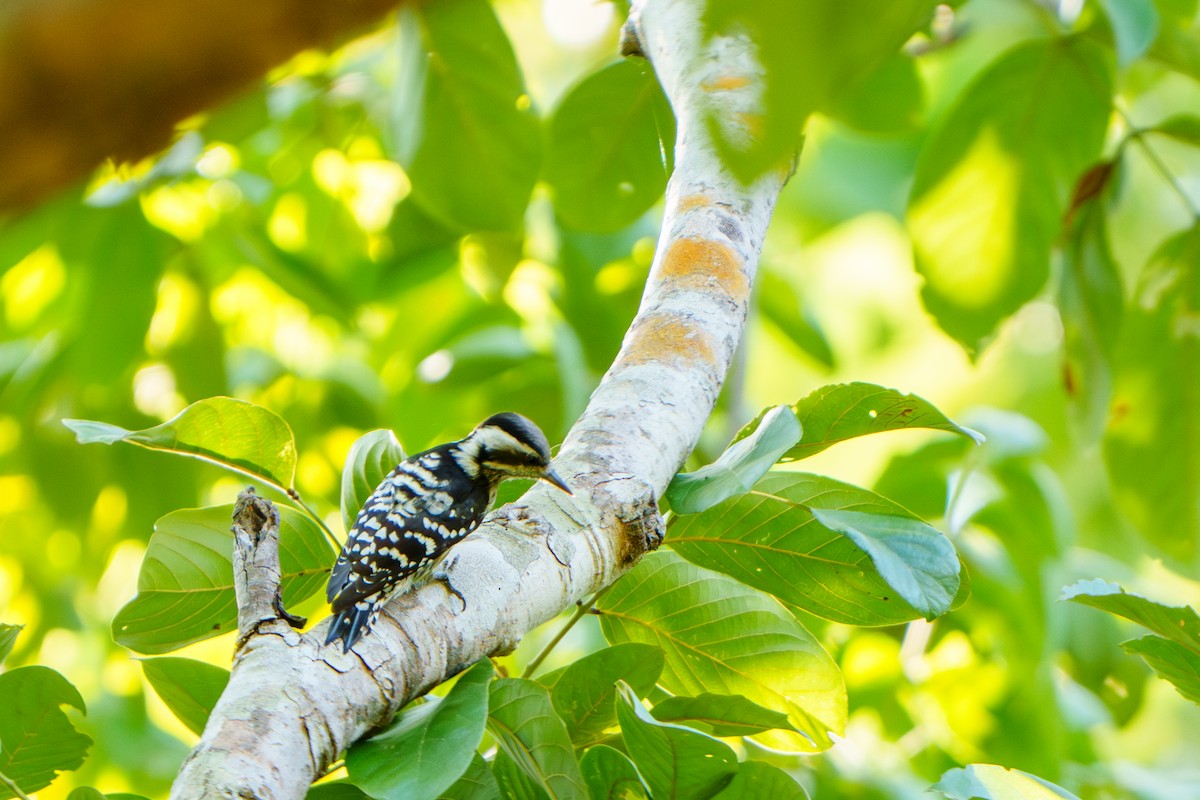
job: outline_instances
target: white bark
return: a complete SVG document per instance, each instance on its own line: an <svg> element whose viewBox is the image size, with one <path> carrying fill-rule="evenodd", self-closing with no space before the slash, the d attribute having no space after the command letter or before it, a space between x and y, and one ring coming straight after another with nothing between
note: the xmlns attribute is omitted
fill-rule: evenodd
<svg viewBox="0 0 1200 800"><path fill-rule="evenodd" d="M772 208L786 174L782 169L745 189L719 163L705 121L710 108L744 136L758 111L760 71L749 40L722 37L704 44L699 19L701 0L647 0L636 5L630 24L642 51L651 61L678 118L675 168L668 189L662 235L639 311L614 362L565 441L555 465L575 491L572 497L539 483L517 502L494 513L482 527L452 550L440 569L464 601L436 581L392 602L373 631L347 655L337 647L323 648L325 624L302 636L279 622L262 625L238 652L230 683L175 783L171 798L302 798L312 780L353 741L390 718L397 709L480 658L514 649L523 634L615 580L661 540L662 524L655 503L695 443L714 404L745 325L752 280Z"/></svg>

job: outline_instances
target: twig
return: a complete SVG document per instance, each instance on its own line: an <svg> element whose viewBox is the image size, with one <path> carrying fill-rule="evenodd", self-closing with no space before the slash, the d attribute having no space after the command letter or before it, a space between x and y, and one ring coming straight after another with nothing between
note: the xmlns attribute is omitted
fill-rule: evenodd
<svg viewBox="0 0 1200 800"><path fill-rule="evenodd" d="M526 667L521 677L529 678L566 635L583 617L592 612L595 605L602 596L612 588L615 582L597 592L586 602L581 601L576 604L576 610L573 615Z"/></svg>

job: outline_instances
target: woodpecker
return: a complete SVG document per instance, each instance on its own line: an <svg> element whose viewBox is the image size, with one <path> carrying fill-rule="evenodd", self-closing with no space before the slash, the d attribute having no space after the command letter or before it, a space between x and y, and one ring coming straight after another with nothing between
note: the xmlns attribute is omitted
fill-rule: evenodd
<svg viewBox="0 0 1200 800"><path fill-rule="evenodd" d="M443 553L474 530L494 502L499 482L509 478L532 478L544 480L570 494L570 487L551 469L549 446L544 433L531 421L517 413L505 412L487 418L462 440L443 444L405 459L382 480L360 510L333 569L326 593L334 614L325 645L341 639L345 653L373 626L389 597L407 590L415 581L426 576Z"/></svg>

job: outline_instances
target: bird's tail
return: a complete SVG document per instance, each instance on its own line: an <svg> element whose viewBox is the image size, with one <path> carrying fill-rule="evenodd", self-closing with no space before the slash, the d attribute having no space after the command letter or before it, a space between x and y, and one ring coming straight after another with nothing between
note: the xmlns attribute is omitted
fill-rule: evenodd
<svg viewBox="0 0 1200 800"><path fill-rule="evenodd" d="M362 600L336 614L331 622L325 645L328 646L339 639L343 640L343 652L348 652L355 643L368 631L378 617L380 607L378 603L367 600Z"/></svg>

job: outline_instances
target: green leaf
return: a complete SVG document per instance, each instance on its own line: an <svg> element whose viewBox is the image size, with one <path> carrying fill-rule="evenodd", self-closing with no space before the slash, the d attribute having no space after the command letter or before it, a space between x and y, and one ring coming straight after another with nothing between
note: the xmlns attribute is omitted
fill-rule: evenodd
<svg viewBox="0 0 1200 800"><path fill-rule="evenodd" d="M758 280L759 288L755 295L755 300L758 310L794 344L802 351L824 367L831 368L835 366L835 357L827 335L816 318L811 307L806 304L792 282L770 270L760 270Z"/></svg>
<svg viewBox="0 0 1200 800"><path fill-rule="evenodd" d="M930 619L948 612L958 588L960 567L953 545L935 529L921 521L908 516L809 507L813 517L826 528L845 535L870 556L879 574L914 608Z"/></svg>
<svg viewBox="0 0 1200 800"><path fill-rule="evenodd" d="M654 687L663 670L664 656L659 648L647 644L628 643L603 649L582 658L565 668L551 689L551 697L556 711L564 723L574 744L579 748L594 743L603 736L605 730L615 724L616 681L623 680L643 697Z"/></svg>
<svg viewBox="0 0 1200 800"><path fill-rule="evenodd" d="M0 623L0 664L1 666L11 652L15 644L18 635L25 625Z"/></svg>
<svg viewBox="0 0 1200 800"><path fill-rule="evenodd" d="M1200 147L1200 117L1186 114L1181 114L1173 116L1154 126L1148 132L1158 133L1195 146Z"/></svg>
<svg viewBox="0 0 1200 800"><path fill-rule="evenodd" d="M586 800L587 793L566 727L556 714L547 690L533 681L516 678L496 680L492 687L488 726L498 745L534 783L553 798L568 800L575 798Z"/></svg>
<svg viewBox="0 0 1200 800"><path fill-rule="evenodd" d="M487 763L478 753L474 753L466 772L448 789L439 796L438 800L500 800L501 796L497 781Z"/></svg>
<svg viewBox="0 0 1200 800"><path fill-rule="evenodd" d="M106 796L94 788L88 787L78 787L70 792L67 797L67 800L106 800Z"/></svg>
<svg viewBox="0 0 1200 800"><path fill-rule="evenodd" d="M830 747L829 731L840 734L846 722L846 693L839 669L817 641L773 599L720 574L694 566L668 550L649 554L608 592L599 602L601 627L606 639L614 644L632 641L656 644L662 648L667 660L660 684L672 693L693 696L707 692L742 695L757 704L786 714L796 731L770 731L755 738L773 749L802 752Z"/></svg>
<svg viewBox="0 0 1200 800"><path fill-rule="evenodd" d="M49 785L61 771L75 770L80 767L93 740L75 729L60 706L67 705L86 713L84 702L76 688L55 670L42 666L25 666L0 674L0 773L6 776L26 793L35 792ZM0 787L0 797L5 798L12 796L7 789Z"/></svg>
<svg viewBox="0 0 1200 800"><path fill-rule="evenodd" d="M808 794L792 777L779 768L760 761L746 761L739 764L738 772L730 783L720 792L712 800L758 800L762 798L771 798L771 800L808 800Z"/></svg>
<svg viewBox="0 0 1200 800"><path fill-rule="evenodd" d="M501 796L507 800L552 800L551 796L541 784L527 773L505 750L498 750L492 762L492 770Z"/></svg>
<svg viewBox="0 0 1200 800"><path fill-rule="evenodd" d="M808 612L838 622L859 625L888 625L945 612L958 586L959 562L950 541L901 507L865 489L813 474L781 471L768 474L749 495L730 500L698 516L680 518L669 531L668 542L679 555L700 566L719 571Z"/></svg>
<svg viewBox="0 0 1200 800"><path fill-rule="evenodd" d="M157 655L236 629L237 611L233 586L231 517L233 504L196 509L184 509L164 516L157 521L138 576L137 596L119 611L111 624L115 641L139 653ZM325 584L333 555L320 529L309 517L288 507L281 507L280 552L283 603L290 607L312 595Z"/></svg>
<svg viewBox="0 0 1200 800"><path fill-rule="evenodd" d="M352 746L346 755L347 770L354 783L379 800L434 800L451 787L467 770L482 738L488 714L488 688L494 673L490 659L482 659L461 676L444 698L428 697L425 703L404 709L382 733Z"/></svg>
<svg viewBox="0 0 1200 800"><path fill-rule="evenodd" d="M1077 198L1084 193L1089 195L1076 204L1068 216L1060 290L1060 308L1062 313L1068 375L1067 388L1080 412L1085 432L1098 437L1106 423L1112 386L1112 360L1122 319L1124 294L1118 267L1108 244L1104 188L1112 178L1116 164L1106 161L1086 173L1076 191Z"/></svg>
<svg viewBox="0 0 1200 800"><path fill-rule="evenodd" d="M201 734L213 708L228 684L230 674L229 670L194 659L174 657L143 659L141 663L146 678L162 700L185 726L197 735Z"/></svg>
<svg viewBox="0 0 1200 800"><path fill-rule="evenodd" d="M694 697L674 696L665 699L655 705L651 712L656 719L663 722L682 723L712 735L722 737L751 735L774 729L795 730L785 713L765 708L739 695L726 695L710 693L702 693Z"/></svg>
<svg viewBox="0 0 1200 800"><path fill-rule="evenodd" d="M731 747L716 739L684 727L660 722L654 719L629 686L621 682L618 686L617 714L627 751L649 788L652 797L679 800L706 800L728 783L737 770L737 759Z"/></svg>
<svg viewBox="0 0 1200 800"><path fill-rule="evenodd" d="M1116 373L1111 414L1102 450L1118 506L1148 542L1182 565L1192 569L1200 560L1200 418L1191 411L1200 392L1200 350L1196 346L1195 321L1200 314L1200 283L1195 266L1200 262L1200 224L1162 244L1144 271L1125 318L1115 358Z"/></svg>
<svg viewBox="0 0 1200 800"><path fill-rule="evenodd" d="M413 195L423 208L442 223L465 230L509 231L519 227L539 170L542 142L539 119L527 94L512 47L491 6L486 0L454 0L405 7L400 14L402 62L394 113L397 158L411 180Z"/></svg>
<svg viewBox="0 0 1200 800"><path fill-rule="evenodd" d="M747 493L771 467L801 439L801 427L792 411L787 406L778 406L765 411L753 433L732 443L716 461L692 473L681 473L675 476L666 492L666 498L676 514L693 514L702 512L731 497Z"/></svg>
<svg viewBox="0 0 1200 800"><path fill-rule="evenodd" d="M340 780L312 786L305 796L305 800L374 800L369 795L348 781Z"/></svg>
<svg viewBox="0 0 1200 800"><path fill-rule="evenodd" d="M1101 47L1079 37L1035 40L1014 48L990 65L968 86L926 139L915 172L907 216L916 266L924 279L923 302L943 329L970 350L977 350L1000 321L1036 295L1048 279L1050 251L1058 238L1069 192L1084 169L1099 158L1108 124L1112 93L1112 72Z"/></svg>
<svg viewBox="0 0 1200 800"><path fill-rule="evenodd" d="M604 745L598 745L587 750L580 761L581 771L590 793L591 800L648 800L647 791L634 765L627 756L614 748Z"/></svg>
<svg viewBox="0 0 1200 800"><path fill-rule="evenodd" d="M341 493L341 510L347 531L351 528L358 513L374 490L395 467L406 458L405 452L393 432L389 430L375 430L361 436L352 446L346 458L342 474Z"/></svg>
<svg viewBox="0 0 1200 800"><path fill-rule="evenodd" d="M598 69L568 91L556 110L550 124L545 179L553 189L555 210L564 224L577 230L597 233L617 231L632 224L663 195L670 171L675 137L674 114L651 69L643 62L623 60Z"/></svg>
<svg viewBox="0 0 1200 800"><path fill-rule="evenodd" d="M1126 593L1120 586L1098 579L1080 581L1064 589L1061 598L1102 610L1135 622L1200 654L1200 619L1195 610L1188 606L1166 606L1134 594Z"/></svg>
<svg viewBox="0 0 1200 800"><path fill-rule="evenodd" d="M769 169L777 168L795 157L802 125L812 112L837 106L839 98L872 73L898 51L904 42L929 20L935 4L929 0L821 0L798 3L769 0L720 0L706 4L704 22L707 36L743 32L749 35L765 68L763 94L764 112L752 140L743 145L735 144L722 126L727 122L716 108L706 112L721 155L742 182L747 184ZM856 31L854 36L844 35L849 30ZM859 24L869 18L871 25Z"/></svg>
<svg viewBox="0 0 1200 800"><path fill-rule="evenodd" d="M835 119L858 130L869 133L895 133L913 129L919 123L924 101L922 84L914 57L899 51L848 92L836 94L829 112Z"/></svg>
<svg viewBox="0 0 1200 800"><path fill-rule="evenodd" d="M1118 57L1118 61L1121 66L1126 66L1144 54L1157 36L1159 24L1159 16L1152 0L1098 0L1112 26Z"/></svg>
<svg viewBox="0 0 1200 800"><path fill-rule="evenodd" d="M867 383L832 384L815 390L792 406L803 427L803 434L799 442L788 450L779 460L785 462L809 457L845 440L874 433L919 428L938 430L961 434L981 445L985 439L981 433L953 422L927 401L918 396ZM753 421L742 428L735 437L736 441L748 436L767 410Z"/></svg>
<svg viewBox="0 0 1200 800"><path fill-rule="evenodd" d="M953 800L971 800L975 798L982 800L1080 800L1076 796L1059 787L1033 775L1022 771L989 764L971 764L964 768L952 769L944 773L940 781L930 788Z"/></svg>
<svg viewBox="0 0 1200 800"><path fill-rule="evenodd" d="M1159 677L1171 683L1182 696L1194 703L1200 704L1200 653L1193 649L1189 649L1178 643L1158 636L1150 635L1135 640L1123 643L1122 648L1128 653L1141 656Z"/></svg>
<svg viewBox="0 0 1200 800"><path fill-rule="evenodd" d="M149 449L167 451L208 461L249 476L267 481L280 488L290 488L293 483L297 454L293 435L287 423L270 410L245 401L227 397L215 397L193 403L168 422L145 430L131 431L107 423L65 418L62 423L75 432L78 442L112 444L123 440Z"/></svg>

